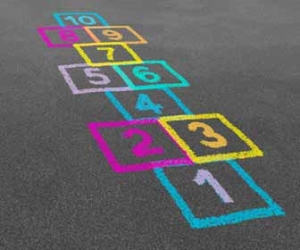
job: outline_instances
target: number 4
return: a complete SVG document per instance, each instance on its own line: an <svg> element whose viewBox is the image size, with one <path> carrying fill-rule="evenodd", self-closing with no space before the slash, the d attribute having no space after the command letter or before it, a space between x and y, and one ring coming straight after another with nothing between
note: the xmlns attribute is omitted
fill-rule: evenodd
<svg viewBox="0 0 300 250"><path fill-rule="evenodd" d="M136 109L140 111L144 111L151 110L156 114L158 115L162 114L161 108L162 110L163 108L163 106L159 104L154 103L150 98L149 95L141 93L142 94L139 94L136 104Z"/></svg>

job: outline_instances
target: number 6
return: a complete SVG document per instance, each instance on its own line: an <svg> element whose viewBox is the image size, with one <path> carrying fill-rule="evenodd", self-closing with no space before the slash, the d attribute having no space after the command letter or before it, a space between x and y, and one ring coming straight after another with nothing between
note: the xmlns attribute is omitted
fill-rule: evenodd
<svg viewBox="0 0 300 250"><path fill-rule="evenodd" d="M160 81L161 79L160 75L159 75L155 73L150 71L148 67L144 66L138 66L133 68L132 73L139 79L147 83L156 83Z"/></svg>

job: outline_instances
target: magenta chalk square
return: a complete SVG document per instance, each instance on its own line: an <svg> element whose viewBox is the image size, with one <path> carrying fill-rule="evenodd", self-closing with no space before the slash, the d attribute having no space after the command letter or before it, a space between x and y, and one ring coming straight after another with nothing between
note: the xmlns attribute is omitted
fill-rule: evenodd
<svg viewBox="0 0 300 250"><path fill-rule="evenodd" d="M72 48L74 43L84 43L93 42L93 41L82 26L67 26L63 27L59 26L49 26L45 27L40 27L38 28L38 32L45 43L48 47L53 48Z"/></svg>
<svg viewBox="0 0 300 250"><path fill-rule="evenodd" d="M93 122L88 124L89 129L97 143L100 149L115 172L122 173L150 170L159 167L166 167L186 165L191 165L193 164L186 154L168 134L165 130L154 117L149 119L144 119L128 121L104 122Z"/></svg>
<svg viewBox="0 0 300 250"><path fill-rule="evenodd" d="M111 66L104 66L99 68L95 67L91 67L86 64L72 64L68 65L63 65L57 66L62 75L65 81L70 88L73 94L83 94L103 92L109 91L111 92L128 91L132 91L126 84L122 79L114 70Z"/></svg>

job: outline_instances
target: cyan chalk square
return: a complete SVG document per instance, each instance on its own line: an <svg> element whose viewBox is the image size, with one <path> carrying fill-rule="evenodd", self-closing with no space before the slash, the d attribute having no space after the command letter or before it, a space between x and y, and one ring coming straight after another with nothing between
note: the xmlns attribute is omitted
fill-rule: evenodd
<svg viewBox="0 0 300 250"><path fill-rule="evenodd" d="M158 168L154 169L154 173L163 186L167 191L173 199L180 210L182 214L192 228L197 229L202 229L206 228L223 226L227 225L240 223L246 221L271 217L276 216L285 216L284 210L270 197L268 193L258 186L251 176L235 161L226 161L230 166L255 193L259 195L261 198L267 205L266 207L262 207L250 209L246 209L241 211L230 213L219 216L212 216L203 218L199 218L195 216L192 210L181 195L176 188L169 179L162 168Z"/></svg>
<svg viewBox="0 0 300 250"><path fill-rule="evenodd" d="M169 88L181 87L185 87L189 86L189 82L166 62L167 61L161 60L147 60L142 63L133 65L134 64L130 64L119 66L114 66L115 71L119 74L130 88L134 90L160 89ZM177 80L173 82L165 82L161 81L161 75L156 72L149 70L147 72L148 66L157 65L161 66L164 70L174 78ZM124 70L124 69L129 67L131 68L132 75L128 75ZM143 85L137 85L138 80L143 82ZM146 80L148 75L149 76L153 77ZM138 67L142 70L136 71L134 70L139 68Z"/></svg>

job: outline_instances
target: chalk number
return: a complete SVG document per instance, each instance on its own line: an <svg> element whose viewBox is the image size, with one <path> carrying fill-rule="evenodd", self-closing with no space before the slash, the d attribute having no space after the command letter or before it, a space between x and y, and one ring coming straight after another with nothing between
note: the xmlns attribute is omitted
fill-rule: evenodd
<svg viewBox="0 0 300 250"><path fill-rule="evenodd" d="M110 83L111 81L107 76L101 73L98 72L102 71L98 68L86 68L85 67L84 72L88 78L98 78L98 80L89 80L90 83L94 85L106 85Z"/></svg>
<svg viewBox="0 0 300 250"><path fill-rule="evenodd" d="M188 127L189 131L194 132L195 132L200 128L204 129L203 130L203 135L204 135L208 138L210 138L214 139L213 141L203 140L200 141L200 144L204 145L204 146L216 149L219 148L226 147L228 143L225 137L224 137L218 133L215 132L212 127L202 122L192 122L188 124Z"/></svg>
<svg viewBox="0 0 300 250"><path fill-rule="evenodd" d="M152 136L147 132L143 130L136 128L130 128L123 133L123 137L127 139L129 139L136 135L141 137L142 141L137 144L132 148L132 152L135 156L140 158L153 155L159 155L164 153L164 149L161 147L153 147L151 146L153 139L152 141Z"/></svg>
<svg viewBox="0 0 300 250"><path fill-rule="evenodd" d="M196 175L193 181L200 186L205 184L206 183L210 185L214 190L215 192L220 198L223 202L224 203L231 203L235 202L233 200L223 187L221 185L213 176L208 170L207 170L202 169L198 170Z"/></svg>

